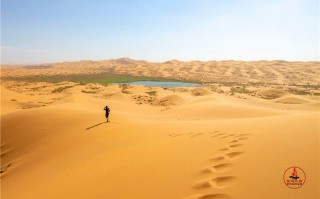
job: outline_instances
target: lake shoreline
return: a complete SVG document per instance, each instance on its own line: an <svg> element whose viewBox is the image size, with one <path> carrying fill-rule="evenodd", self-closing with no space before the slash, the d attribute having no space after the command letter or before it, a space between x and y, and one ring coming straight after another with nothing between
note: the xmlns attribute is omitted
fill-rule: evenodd
<svg viewBox="0 0 320 199"><path fill-rule="evenodd" d="M140 81L129 82L123 83L114 83L112 84L119 85L139 85L143 86L160 87L167 87L171 88L178 87L198 87L202 85L198 83L183 82L181 81L158 81L152 80L150 81L142 80Z"/></svg>

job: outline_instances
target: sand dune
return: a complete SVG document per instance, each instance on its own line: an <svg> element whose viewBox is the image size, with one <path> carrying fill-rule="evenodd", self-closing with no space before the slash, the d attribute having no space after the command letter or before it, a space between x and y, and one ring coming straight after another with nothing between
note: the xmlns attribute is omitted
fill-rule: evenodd
<svg viewBox="0 0 320 199"><path fill-rule="evenodd" d="M302 104L309 103L311 102L305 99L293 96L288 96L286 97L282 97L274 101L278 103L289 104Z"/></svg>
<svg viewBox="0 0 320 199"><path fill-rule="evenodd" d="M35 102L36 98L35 97L26 95L22 93L19 93L11 91L3 87L1 89L1 114L9 113L10 112L17 111L21 109L36 107L41 106ZM23 101L20 101L20 99L23 99Z"/></svg>
<svg viewBox="0 0 320 199"><path fill-rule="evenodd" d="M257 93L260 96L265 99L274 99L282 97L286 95L287 93L277 89L260 89L262 90L258 90Z"/></svg>
<svg viewBox="0 0 320 199"><path fill-rule="evenodd" d="M192 95L197 96L201 96L208 95L210 92L208 90L201 88L196 88L191 90Z"/></svg>
<svg viewBox="0 0 320 199"><path fill-rule="evenodd" d="M173 106L182 104L184 101L185 100L181 97L177 95L170 95L168 96L162 97L162 98L157 100L154 104L156 105L165 106Z"/></svg>
<svg viewBox="0 0 320 199"><path fill-rule="evenodd" d="M175 117L186 119L202 120L209 119L220 119L251 118L272 116L284 114L286 113L277 110L264 108L259 108L251 106L241 105L236 105L231 103L217 102L212 102L211 100L207 100L202 102L189 104L187 105L178 107L169 111L168 115L175 115Z"/></svg>
<svg viewBox="0 0 320 199"><path fill-rule="evenodd" d="M33 65L26 68L23 66L17 66L15 70L10 69L7 65L2 68L2 75L5 77L32 77L36 75L40 75L44 77L58 75L66 75L93 74L118 74L142 76L164 77L165 76L172 79L188 80L212 84L217 83L244 83L246 82L264 84L264 83L281 85L284 84L318 85L320 81L317 74L320 66L319 62L293 62L271 61L254 61L250 62L238 61L212 61L206 62L196 61L186 62L175 60L168 61L163 63L155 63L139 60L135 60L128 58L120 58L120 59L97 61L90 61L68 62Z"/></svg>
<svg viewBox="0 0 320 199"><path fill-rule="evenodd" d="M118 101L129 101L130 99L120 92L116 92L118 93L109 94L111 95L107 96L108 99Z"/></svg>
<svg viewBox="0 0 320 199"><path fill-rule="evenodd" d="M197 88L152 88L140 86L131 86L83 84L69 82L51 83L39 82L33 83L6 80L1 84L1 197L5 199L70 198L84 199L93 198L128 199L202 199L289 198L294 199L307 198L314 199L319 198L319 114L320 100L318 95L298 94L278 85L267 86L253 85L240 86L221 84L214 85L210 84ZM257 76L268 74L271 79L284 73L272 66L267 70L259 67L249 71L252 63L244 64L239 73L236 66L225 66L228 62L192 62L194 73L211 70L210 65L224 65L213 69L225 75L232 76L245 73ZM283 183L284 171L294 165L304 168L307 178L306 182L300 189L292 190ZM42 70L56 72L64 67L81 68L90 64L94 68L109 61L95 62L83 61L78 63L60 63L44 69L15 69L5 74L27 74L26 70ZM129 59L122 59L113 61L127 67L138 63ZM110 122L106 123L103 109L106 104L111 108ZM173 60L162 65L183 67L183 62ZM274 61L274 65L286 65L286 62ZM148 63L140 61L141 68ZM289 80L281 77L281 81ZM304 63L294 63L300 66ZM276 73L271 70L280 71Z"/></svg>

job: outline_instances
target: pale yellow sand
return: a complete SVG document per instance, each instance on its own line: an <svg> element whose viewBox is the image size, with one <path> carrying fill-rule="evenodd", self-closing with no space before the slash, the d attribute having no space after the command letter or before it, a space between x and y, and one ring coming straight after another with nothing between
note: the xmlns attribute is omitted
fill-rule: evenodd
<svg viewBox="0 0 320 199"><path fill-rule="evenodd" d="M211 91L210 87L193 89L189 88L174 89L148 88L140 86L130 86L124 90L120 86L82 85L65 82L62 86L72 86L60 93L50 93L60 85L45 83L17 86L17 83L4 82L1 88L1 195L3 199L43 199L71 198L84 199L92 198L115 199L243 199L251 198L268 199L272 198L311 199L319 198L319 100L318 96L298 95L272 90L259 90L257 96L238 94L231 96ZM307 176L306 184L296 190L289 189L284 183L282 178L286 169L295 165L303 168ZM108 104L111 109L110 123L105 123L103 107ZM155 91L155 96L145 93ZM41 86L40 90L28 89ZM86 91L96 91L91 94Z"/></svg>

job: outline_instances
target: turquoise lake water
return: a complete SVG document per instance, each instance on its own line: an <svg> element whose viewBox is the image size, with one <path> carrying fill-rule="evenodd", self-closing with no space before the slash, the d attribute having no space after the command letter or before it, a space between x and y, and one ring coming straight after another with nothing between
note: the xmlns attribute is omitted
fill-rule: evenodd
<svg viewBox="0 0 320 199"><path fill-rule="evenodd" d="M116 83L119 84L138 85L148 86L163 87L196 87L201 85L196 83L178 82L170 82L152 81L134 81L136 82L124 83Z"/></svg>

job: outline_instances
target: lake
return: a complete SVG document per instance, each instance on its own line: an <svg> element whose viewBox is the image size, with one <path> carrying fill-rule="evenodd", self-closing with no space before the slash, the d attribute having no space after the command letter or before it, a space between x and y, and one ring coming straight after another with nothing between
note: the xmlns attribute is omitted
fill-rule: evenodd
<svg viewBox="0 0 320 199"><path fill-rule="evenodd" d="M115 84L120 84L137 85L147 86L164 87L196 87L201 85L197 83L179 82L174 82L156 81L134 81L136 82L122 83L117 83Z"/></svg>

